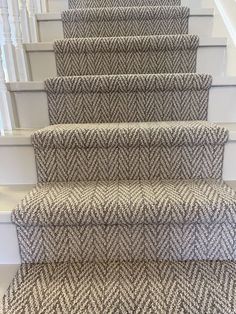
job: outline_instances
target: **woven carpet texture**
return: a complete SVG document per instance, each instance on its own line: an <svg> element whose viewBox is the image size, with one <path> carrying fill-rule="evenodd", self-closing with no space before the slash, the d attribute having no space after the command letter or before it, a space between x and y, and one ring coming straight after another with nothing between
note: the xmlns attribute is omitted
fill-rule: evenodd
<svg viewBox="0 0 236 314"><path fill-rule="evenodd" d="M196 74L199 36L188 34L190 8L181 6L180 0L69 0L69 9L62 13L64 40L55 40L54 47L58 77L46 79L44 83L47 94L50 125L32 134L32 140L37 168L38 184L16 207L12 214L12 221L16 226L22 263L3 300L3 314L78 314L236 314L236 193L222 180L225 145L229 139L228 130L208 121L208 108L212 79L211 74Z"/></svg>

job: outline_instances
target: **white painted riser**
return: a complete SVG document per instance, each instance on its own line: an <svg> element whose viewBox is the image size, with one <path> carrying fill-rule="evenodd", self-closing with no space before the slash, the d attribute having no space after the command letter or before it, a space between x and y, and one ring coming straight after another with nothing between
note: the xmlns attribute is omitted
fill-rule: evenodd
<svg viewBox="0 0 236 314"><path fill-rule="evenodd" d="M223 38L204 38L206 37L200 39L200 46L198 50L197 57L197 73L208 73L216 76L220 76L225 75L226 67L226 40ZM25 44L26 57L28 61L29 71L30 75L30 79L34 81L41 81L46 78L53 77L57 76L56 69L55 55L53 49L53 43L37 43L33 44Z"/></svg>
<svg viewBox="0 0 236 314"><path fill-rule="evenodd" d="M47 12L60 12L64 10L68 9L68 0L45 0L47 9ZM204 6L204 1L206 2L206 0L183 0L181 2L182 5L191 7L192 8L198 8L202 6Z"/></svg>
<svg viewBox="0 0 236 314"><path fill-rule="evenodd" d="M38 37L40 42L50 42L56 39L64 39L61 18L60 14L39 14L36 16L37 20L38 32ZM204 10L192 10L189 20L189 34L193 34L201 36L206 36L210 37L212 35L213 25L213 10L209 9Z"/></svg>
<svg viewBox="0 0 236 314"><path fill-rule="evenodd" d="M26 83L8 83L8 89L11 94L13 102L13 108L15 119L15 128L37 128L44 127L49 125L48 108L47 96L45 91L43 82L30 82ZM212 122L236 122L236 107L235 103L236 95L236 78L213 78L213 85L210 90L209 97L209 109L208 120Z"/></svg>

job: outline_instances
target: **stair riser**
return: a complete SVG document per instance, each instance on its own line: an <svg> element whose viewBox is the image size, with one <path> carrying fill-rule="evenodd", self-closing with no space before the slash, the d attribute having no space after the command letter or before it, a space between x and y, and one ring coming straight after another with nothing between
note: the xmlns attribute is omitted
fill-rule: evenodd
<svg viewBox="0 0 236 314"><path fill-rule="evenodd" d="M34 152L32 146L19 146L15 145L13 146L0 146L0 163L2 166L2 170L0 174L0 184L35 184L37 181L36 169ZM236 165L235 161L236 157L236 141L231 141L226 144L224 156L223 179L227 180L236 180Z"/></svg>
<svg viewBox="0 0 236 314"><path fill-rule="evenodd" d="M39 41L42 42L50 42L56 39L64 39L63 32L62 24L61 20L49 20L51 21L38 19L37 23L38 27ZM189 23L189 34L197 35L202 36L206 36L210 37L212 35L213 21L213 16L190 16Z"/></svg>
<svg viewBox="0 0 236 314"><path fill-rule="evenodd" d="M236 245L234 240L236 236L235 225L224 223L216 225L206 224L174 224L127 226L122 226L118 225L110 226L86 226L80 227L76 226L58 227L17 227L20 243L24 243L21 248L22 261L28 263L54 262L87 261L133 261L147 261L159 259L164 260L235 260L236 256Z"/></svg>
<svg viewBox="0 0 236 314"><path fill-rule="evenodd" d="M218 225L202 224L196 225L192 224L188 225L174 224L128 227L119 227L115 226L111 227L79 227L23 228L19 229L19 236L24 246L21 253L24 262L36 262L55 261L62 262L76 260L90 261L113 260L127 260L134 259L138 261L158 259L167 260L186 260L207 259L214 260L235 259L235 227L226 223ZM8 238L7 242L1 243L1 250L5 255L0 257L0 264L15 264L20 262L20 257L16 229L15 225L10 223L0 223L0 232L1 238ZM65 244L60 240L63 238L67 238ZM150 247L150 243L154 244ZM229 233L229 228L232 229Z"/></svg>
<svg viewBox="0 0 236 314"><path fill-rule="evenodd" d="M10 223L0 223L0 236L2 240L1 242L0 240L0 249L3 254L0 255L0 264L20 264L21 262L19 250L18 238L17 237L16 228L14 224ZM3 241L3 239L7 239L7 241Z"/></svg>
<svg viewBox="0 0 236 314"><path fill-rule="evenodd" d="M60 11L68 9L68 0L46 0L47 8L48 12L60 12ZM201 7L202 1L198 0L182 0L181 4L187 6L194 7L192 8L197 8Z"/></svg>
<svg viewBox="0 0 236 314"><path fill-rule="evenodd" d="M33 81L41 81L47 78L57 76L56 67L55 57L54 53L52 49L52 45L48 45L48 47L44 47L40 52L37 48L32 51L29 45L27 45L27 57L28 61L29 71L31 75L30 79ZM225 46L200 46L198 50L197 59L197 73L206 73L218 76L225 74L226 66L226 50ZM221 61L219 64L219 59Z"/></svg>
<svg viewBox="0 0 236 314"><path fill-rule="evenodd" d="M44 127L49 125L48 106L47 94L43 89L43 82L40 85L41 90L30 90L30 85L23 84L18 86L20 89L22 85L22 91L18 90L10 91L12 98L15 117L15 124L17 128L37 128ZM209 102L209 109L208 120L212 122L236 122L236 112L235 108L236 90L236 85L228 85L224 86L214 86L210 89ZM14 90L17 84L9 84L8 87L9 90ZM25 90L28 86L29 90Z"/></svg>

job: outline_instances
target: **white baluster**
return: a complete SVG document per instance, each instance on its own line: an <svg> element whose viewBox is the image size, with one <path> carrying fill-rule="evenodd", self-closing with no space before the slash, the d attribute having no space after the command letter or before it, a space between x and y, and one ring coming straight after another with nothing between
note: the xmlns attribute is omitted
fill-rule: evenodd
<svg viewBox="0 0 236 314"><path fill-rule="evenodd" d="M19 0L20 2L20 15L21 25L22 35L22 39L24 43L30 43L31 41L30 30L29 17L26 2L26 0Z"/></svg>
<svg viewBox="0 0 236 314"><path fill-rule="evenodd" d="M11 30L9 20L9 16L7 0L0 0L0 28L2 31L2 33L0 37L2 37L2 42L3 52L5 59L8 75L8 79L11 81L17 81L17 67L15 55L14 46L11 39Z"/></svg>
<svg viewBox="0 0 236 314"><path fill-rule="evenodd" d="M1 49L0 50L0 100L1 98L0 105L0 109L1 121L3 125L3 129L8 130L12 130L13 125L13 114L12 107L11 98L8 91L7 90L5 82L5 74L3 68L2 60Z"/></svg>
<svg viewBox="0 0 236 314"><path fill-rule="evenodd" d="M17 64L17 68L18 80L22 81L26 81L28 78L28 74L26 64L27 64L26 59L25 52L22 43L22 36L20 20L20 14L19 9L18 0L8 0L9 2L9 17L12 33L12 40L15 46L15 52Z"/></svg>
<svg viewBox="0 0 236 314"><path fill-rule="evenodd" d="M35 7L36 13L42 13L42 5L41 0L33 0L35 4Z"/></svg>
<svg viewBox="0 0 236 314"><path fill-rule="evenodd" d="M29 16L30 31L31 35L31 41L34 42L38 42L37 22L36 18L37 8L36 4L34 0L27 0L27 4Z"/></svg>
<svg viewBox="0 0 236 314"><path fill-rule="evenodd" d="M47 13L48 11L48 4L47 0L41 0L41 5L42 13Z"/></svg>

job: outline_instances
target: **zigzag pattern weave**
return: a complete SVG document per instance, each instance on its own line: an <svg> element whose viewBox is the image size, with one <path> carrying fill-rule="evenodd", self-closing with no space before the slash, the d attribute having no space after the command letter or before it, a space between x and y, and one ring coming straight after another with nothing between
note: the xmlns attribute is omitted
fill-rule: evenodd
<svg viewBox="0 0 236 314"><path fill-rule="evenodd" d="M207 120L208 97L212 79L210 75L195 75L199 36L187 35L189 9L169 6L182 4L180 0L69 0L69 7L81 10L65 12L62 16L65 35L72 38L55 41L54 48L59 78L49 79L45 82L49 103L50 126L33 134L32 141L35 153L39 184L22 201L13 212L12 220L16 225L21 257L23 263L4 298L3 314L116 314L236 314L236 263L224 260L236 260L236 193L222 181L224 146L228 139L228 130L203 120Z"/></svg>
<svg viewBox="0 0 236 314"><path fill-rule="evenodd" d="M96 261L134 261L203 259L236 259L236 197L232 189L221 181L211 180L164 180L162 181L115 181L53 183L39 185L22 201L13 214L13 220L17 225L22 261L29 263L47 262Z"/></svg>
<svg viewBox="0 0 236 314"><path fill-rule="evenodd" d="M36 132L32 137L37 162L38 178L40 182L58 181L109 180L165 179L188 178L220 178L222 173L222 165L224 145L229 135L225 129L206 122L172 122L104 124L60 125L52 126Z"/></svg>
<svg viewBox="0 0 236 314"><path fill-rule="evenodd" d="M236 223L176 223L159 224L121 225L117 224L113 225L85 225L81 226L69 225L62 226L58 225L28 226L17 226L17 232L20 245L22 263L68 262L85 261L144 261L171 260L175 261L196 260L236 260Z"/></svg>
<svg viewBox="0 0 236 314"><path fill-rule="evenodd" d="M62 12L62 21L65 38L90 37L108 37L131 36L161 35L172 34L184 34L188 33L188 28L189 8L185 7L170 7L132 7L112 8L90 9L70 10Z"/></svg>
<svg viewBox="0 0 236 314"><path fill-rule="evenodd" d="M54 49L56 60L58 76L102 75L119 74L135 74L176 73L187 73L196 71L196 65L197 49L199 45L199 40L198 36L192 35L171 35L167 36L119 37L71 39L54 41Z"/></svg>
<svg viewBox="0 0 236 314"><path fill-rule="evenodd" d="M109 76L62 77L45 80L45 86L48 96L49 116L51 124L80 123L98 123L156 121L207 120L208 96L212 80L211 76L207 75L190 74L156 75L133 75Z"/></svg>
<svg viewBox="0 0 236 314"><path fill-rule="evenodd" d="M219 261L213 262L200 261L178 262L156 262L142 262L130 263L126 262L94 263L74 263L22 265L15 278L10 290L3 300L7 313L28 313L49 314L53 313L62 314L68 313L73 314L102 314L120 313L149 314L183 313L190 314L209 314L218 313L231 314L236 312L236 263Z"/></svg>
<svg viewBox="0 0 236 314"><path fill-rule="evenodd" d="M127 7L148 6L177 6L181 4L181 0L94 0L68 0L69 8L72 9L91 8L96 7L94 8L105 7Z"/></svg>

